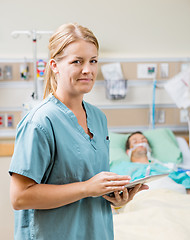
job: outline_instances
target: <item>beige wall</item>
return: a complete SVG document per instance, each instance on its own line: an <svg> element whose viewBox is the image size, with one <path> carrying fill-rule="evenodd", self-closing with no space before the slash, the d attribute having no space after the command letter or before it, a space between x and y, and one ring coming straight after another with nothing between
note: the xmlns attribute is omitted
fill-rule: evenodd
<svg viewBox="0 0 190 240"><path fill-rule="evenodd" d="M0 238L3 240L13 240L14 224L14 214L10 203L9 196L9 192L10 178L8 172L10 162L10 158L8 157L0 157L0 165L1 163L0 172L0 186L1 190L0 199L0 210L1 214L0 219Z"/></svg>
<svg viewBox="0 0 190 240"><path fill-rule="evenodd" d="M100 56L110 55L111 56L140 57L178 57L190 55L190 13L190 0L184 0L128 0L98 0L94 1L88 0L73 1L59 0L50 1L44 0L35 0L31 1L19 0L1 0L1 11L0 18L1 26L0 37L1 41L0 48L0 58L5 57L27 57L32 56L32 41L24 35L17 39L13 39L10 34L15 30L54 30L61 24L67 22L78 22L92 29L97 36L100 42L101 52ZM48 37L44 35L38 43L38 54L47 56L47 45Z"/></svg>

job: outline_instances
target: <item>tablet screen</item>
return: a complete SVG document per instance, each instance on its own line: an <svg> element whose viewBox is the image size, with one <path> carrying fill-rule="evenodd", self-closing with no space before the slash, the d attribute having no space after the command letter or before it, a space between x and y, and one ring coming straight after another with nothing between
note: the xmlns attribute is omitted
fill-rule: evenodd
<svg viewBox="0 0 190 240"><path fill-rule="evenodd" d="M127 188L131 188L136 186L134 185L147 183L149 182L160 179L160 178L168 176L169 173L165 173L167 174L161 174L157 175L147 176L143 178L139 179L129 183L129 184L126 185Z"/></svg>
<svg viewBox="0 0 190 240"><path fill-rule="evenodd" d="M136 181L130 182L130 183L126 185L126 189L127 188L129 189L134 187L138 184L144 184L152 181L157 180L163 177L165 177L169 175L169 173L165 173L167 174L159 174L157 175L147 176L143 178L135 180ZM108 195L108 196L113 197L114 197L114 193L113 192L109 194ZM122 195L122 192L121 193Z"/></svg>

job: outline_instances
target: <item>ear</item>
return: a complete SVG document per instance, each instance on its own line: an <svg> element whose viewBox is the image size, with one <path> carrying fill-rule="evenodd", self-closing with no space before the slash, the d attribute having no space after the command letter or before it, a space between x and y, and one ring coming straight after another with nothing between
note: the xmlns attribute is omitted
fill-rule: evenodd
<svg viewBox="0 0 190 240"><path fill-rule="evenodd" d="M59 73L59 72L58 68L57 63L54 59L50 59L49 64L52 70L55 74Z"/></svg>
<svg viewBox="0 0 190 240"><path fill-rule="evenodd" d="M127 155L129 155L129 149L127 149L126 152Z"/></svg>

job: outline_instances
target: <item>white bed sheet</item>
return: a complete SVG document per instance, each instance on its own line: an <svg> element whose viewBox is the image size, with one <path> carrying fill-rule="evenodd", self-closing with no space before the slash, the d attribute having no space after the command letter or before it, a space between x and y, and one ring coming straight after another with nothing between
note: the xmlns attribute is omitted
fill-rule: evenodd
<svg viewBox="0 0 190 240"><path fill-rule="evenodd" d="M121 210L119 214L114 214L113 216L114 224L115 240L123 240L127 239L132 240L166 240L170 239L175 240L190 240L190 195L185 194L181 194L177 192L164 189L157 190L145 191L144 190L144 194L138 195L124 207Z"/></svg>
<svg viewBox="0 0 190 240"><path fill-rule="evenodd" d="M154 181L151 182L147 184L149 186L149 190L161 189L165 189L175 191L180 193L185 194L187 193L185 187L181 184L176 183L176 182L169 177L167 177L169 176L165 177L161 179ZM141 192L137 193L139 194L143 193Z"/></svg>

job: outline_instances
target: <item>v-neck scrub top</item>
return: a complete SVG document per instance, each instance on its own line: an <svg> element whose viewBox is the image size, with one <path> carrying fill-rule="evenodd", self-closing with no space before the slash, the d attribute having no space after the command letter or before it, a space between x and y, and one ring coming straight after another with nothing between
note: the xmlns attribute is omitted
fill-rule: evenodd
<svg viewBox="0 0 190 240"><path fill-rule="evenodd" d="M87 124L90 131L93 135L92 139L85 133L83 129L78 123L77 119L71 110L70 110L60 101L50 94L40 105L31 110L31 112L24 117L17 127L17 132L14 152L9 170L10 174L14 172L32 179L39 184L54 184L59 185L85 181L97 174L103 171L109 171L109 142L106 117L99 109L92 105L83 101L83 105L87 116ZM112 215L110 203L102 197L88 197L67 205L57 208L46 210L31 209L27 210L15 210L15 240L93 240L113 240L113 230Z"/></svg>

